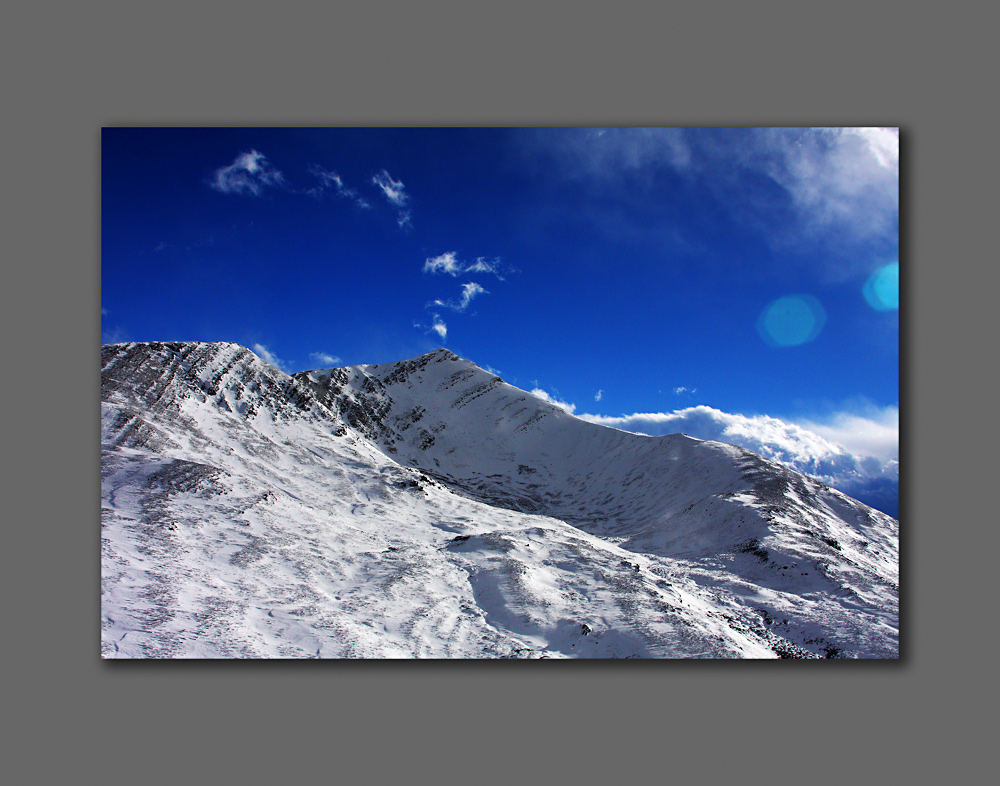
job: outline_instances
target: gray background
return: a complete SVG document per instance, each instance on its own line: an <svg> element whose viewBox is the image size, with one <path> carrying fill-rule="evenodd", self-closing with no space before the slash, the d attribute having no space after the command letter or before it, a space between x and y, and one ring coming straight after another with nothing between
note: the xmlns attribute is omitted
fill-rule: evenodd
<svg viewBox="0 0 1000 786"><path fill-rule="evenodd" d="M620 782L642 777L679 783L788 780L826 783L916 776L965 783L993 744L991 654L997 517L984 494L995 486L996 258L986 233L995 224L996 26L979 4L797 3L701 3L695 8L634 3L359 3L91 2L68 7L14 1L0 11L0 83L3 87L3 322L11 351L4 372L3 562L4 566L4 777L15 784L97 779L135 783L278 782L410 779L434 782ZM902 413L903 657L899 663L102 663L99 657L99 445L100 127L116 125L897 125L901 127Z"/></svg>

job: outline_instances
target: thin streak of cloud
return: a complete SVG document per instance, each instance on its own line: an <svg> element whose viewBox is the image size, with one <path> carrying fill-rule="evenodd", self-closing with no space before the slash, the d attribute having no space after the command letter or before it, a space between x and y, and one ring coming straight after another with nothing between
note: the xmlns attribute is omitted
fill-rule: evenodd
<svg viewBox="0 0 1000 786"><path fill-rule="evenodd" d="M405 229L412 228L412 215L408 205L409 197L402 182L393 179L387 170L383 169L377 174L373 176L371 182L379 188L388 201L398 209L397 221L400 228Z"/></svg>
<svg viewBox="0 0 1000 786"><path fill-rule="evenodd" d="M482 286L474 282L469 282L462 285L462 292L458 310L463 311L467 308L473 298L481 294L485 294L488 292Z"/></svg>
<svg viewBox="0 0 1000 786"><path fill-rule="evenodd" d="M430 257L425 260L423 272L432 274L443 273L454 276L464 273L490 273L503 282L504 278L502 273L503 267L499 256L490 261L483 257L478 257L471 265L460 262L455 251L447 251L435 257Z"/></svg>
<svg viewBox="0 0 1000 786"><path fill-rule="evenodd" d="M465 272L470 273L491 273L503 282L504 278L500 271L501 267L501 262L499 257L489 261L482 257L478 257L475 262L465 268Z"/></svg>
<svg viewBox="0 0 1000 786"><path fill-rule="evenodd" d="M762 234L770 244L782 249L802 248L805 243L822 241L831 252L860 244L894 248L898 243L899 176L899 132L898 128L733 128L709 129L650 128L534 130L522 133L525 151L552 156L561 178L597 184L605 193L616 190L623 199L637 188L657 189L659 175L672 171L688 188L710 195L737 221ZM843 259L828 267L830 275L842 277Z"/></svg>
<svg viewBox="0 0 1000 786"><path fill-rule="evenodd" d="M445 301L438 299L427 305L430 307L441 307L450 309L458 312L462 312L466 311L472 300L479 295L489 293L482 286L474 282L468 282L462 285L460 298L457 300L451 300Z"/></svg>
<svg viewBox="0 0 1000 786"><path fill-rule="evenodd" d="M322 352L313 352L308 356L314 361L322 364L327 367L333 367L340 363L341 363L341 358Z"/></svg>
<svg viewBox="0 0 1000 786"><path fill-rule="evenodd" d="M384 168L372 178L372 183L379 187L385 196L391 203L400 208L405 207L409 197L405 192L405 185L400 181L394 180Z"/></svg>
<svg viewBox="0 0 1000 786"><path fill-rule="evenodd" d="M320 180L320 185L305 192L318 198L328 189L332 187L340 197L351 199L359 208L370 208L371 204L361 197L356 190L346 186L339 174L334 171L326 170L318 165L311 165L308 171Z"/></svg>
<svg viewBox="0 0 1000 786"><path fill-rule="evenodd" d="M590 129L540 129L527 131L526 142L530 150L554 153L558 162L562 165L563 174L573 179L617 179L623 172L647 170L651 165L668 165L677 169L685 169L691 164L693 153L684 129L676 128L594 128Z"/></svg>
<svg viewBox="0 0 1000 786"><path fill-rule="evenodd" d="M287 372L288 370L287 364L279 358L264 345L259 343L255 343L252 348L255 353L263 360L278 369Z"/></svg>
<svg viewBox="0 0 1000 786"><path fill-rule="evenodd" d="M603 394L603 390L598 390L594 397L595 402L599 402L602 400Z"/></svg>
<svg viewBox="0 0 1000 786"><path fill-rule="evenodd" d="M110 344L123 343L130 340L127 331L119 326L118 326L106 331L102 331L102 344Z"/></svg>
<svg viewBox="0 0 1000 786"><path fill-rule="evenodd" d="M209 183L210 187L222 193L231 193L261 196L265 188L283 185L284 181L282 173L271 166L264 155L255 150L240 154L229 166L217 169Z"/></svg>

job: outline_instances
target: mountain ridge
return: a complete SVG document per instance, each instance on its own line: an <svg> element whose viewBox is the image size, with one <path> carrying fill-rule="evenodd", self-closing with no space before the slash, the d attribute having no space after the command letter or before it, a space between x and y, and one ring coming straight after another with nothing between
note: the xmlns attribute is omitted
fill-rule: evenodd
<svg viewBox="0 0 1000 786"><path fill-rule="evenodd" d="M362 635L365 645L352 650L360 611L334 616L341 632L318 647L335 657L506 657L518 652L547 656L730 657L898 656L898 525L891 519L820 483L737 447L676 435L649 438L582 421L444 349L394 363L284 373L237 344L152 341L102 346L102 544L108 556L102 561L102 655L121 655L116 613L156 605L150 598L172 597L174 637L165 621L124 632L142 643L125 656L194 654L227 656L238 641L250 656L305 655L289 642L316 636L333 603L310 572L311 628L289 638L259 620L277 591L252 571L261 561L235 554L268 554L272 571L287 571L296 536L328 556L308 570L343 572L359 558L322 539L331 536L381 541L390 557L367 558L361 571L377 576L394 564L407 577L420 565L480 620L465 620L488 644L453 648L441 631L419 637L407 604L435 608L447 593L411 587L413 597L395 603L352 584L375 607L389 603L388 619L404 616L411 630ZM205 520L231 548L222 595L239 613L198 636L195 610L185 608L180 596L208 593L189 573L203 574ZM126 558L162 541L188 565L188 573L160 570L148 560ZM574 628L551 609L572 609L575 603L592 615ZM674 618L688 603L705 606L700 616ZM150 591L149 597L125 590L126 578ZM603 578L582 579L594 559ZM189 541L172 536L184 520ZM422 555L398 566L400 552ZM297 534L295 510L307 532ZM525 546L512 532L528 532Z"/></svg>

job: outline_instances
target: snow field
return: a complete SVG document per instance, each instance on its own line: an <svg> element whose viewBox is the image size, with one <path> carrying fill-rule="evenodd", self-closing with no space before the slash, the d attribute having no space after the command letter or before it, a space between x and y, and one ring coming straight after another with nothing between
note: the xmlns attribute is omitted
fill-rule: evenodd
<svg viewBox="0 0 1000 786"><path fill-rule="evenodd" d="M583 422L444 351L403 362L287 377L236 345L127 345L106 350L102 412L102 653L103 657L421 658L577 657L895 657L898 646L896 522L810 480L777 468L738 448L684 437L646 438Z"/></svg>

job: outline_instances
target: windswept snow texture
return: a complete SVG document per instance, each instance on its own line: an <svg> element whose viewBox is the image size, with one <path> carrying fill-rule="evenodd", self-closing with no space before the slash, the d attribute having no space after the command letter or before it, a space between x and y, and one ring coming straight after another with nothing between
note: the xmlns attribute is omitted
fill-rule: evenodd
<svg viewBox="0 0 1000 786"><path fill-rule="evenodd" d="M894 658L898 656L898 525L895 520L813 480L738 447L681 436L645 437L585 422L444 350L397 363L311 371L289 376L236 344L132 343L102 348L102 652L103 657L402 658Z"/></svg>

